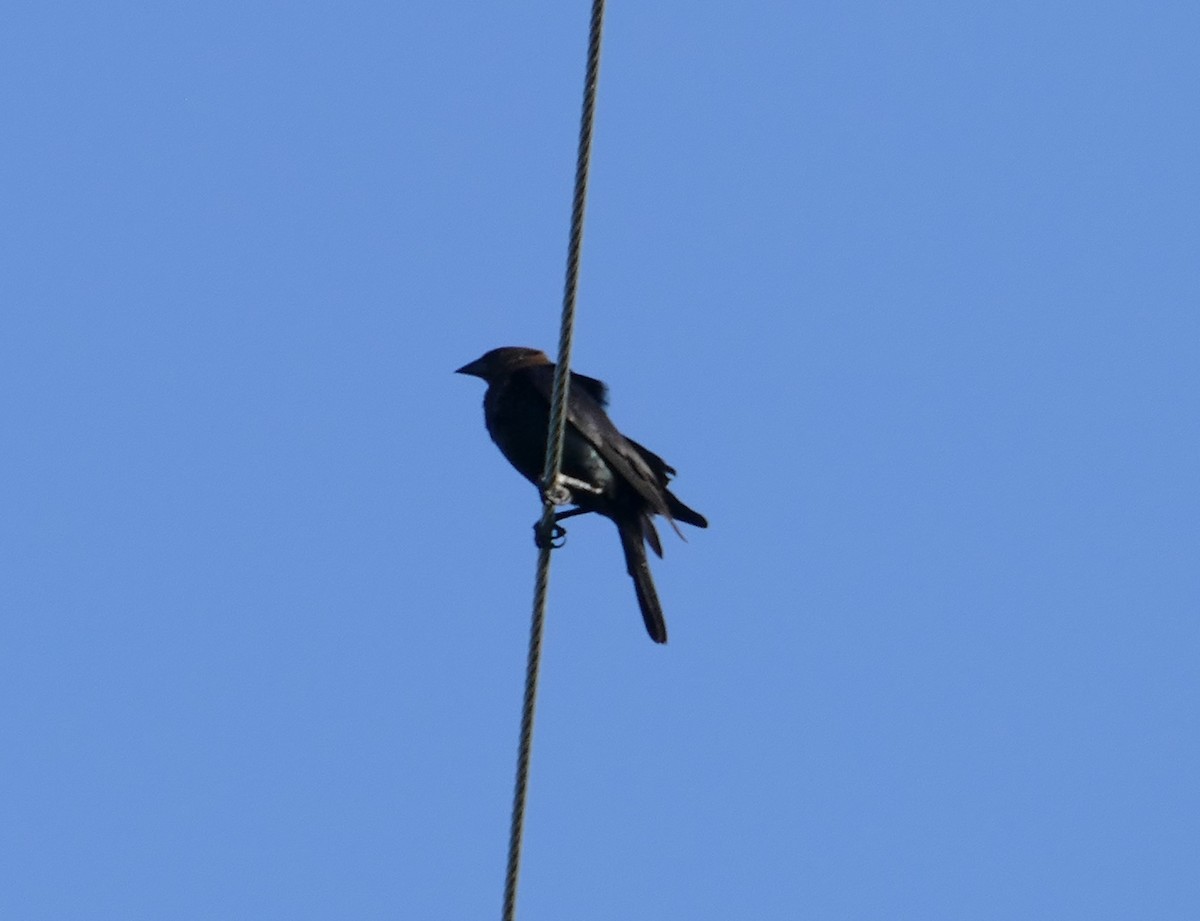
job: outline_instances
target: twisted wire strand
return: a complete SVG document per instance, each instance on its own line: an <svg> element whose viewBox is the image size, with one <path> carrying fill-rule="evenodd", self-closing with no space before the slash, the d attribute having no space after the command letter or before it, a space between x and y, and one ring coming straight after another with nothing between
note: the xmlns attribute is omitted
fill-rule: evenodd
<svg viewBox="0 0 1200 921"><path fill-rule="evenodd" d="M562 458L569 384L569 369L575 312L600 53L604 0L593 0L584 88L557 362L553 385L547 446L542 478L543 492L543 513L538 526L539 550L528 652L503 908L503 921L514 921L528 783L533 728L552 546L550 539L556 506L566 502L569 495L559 482Z"/></svg>

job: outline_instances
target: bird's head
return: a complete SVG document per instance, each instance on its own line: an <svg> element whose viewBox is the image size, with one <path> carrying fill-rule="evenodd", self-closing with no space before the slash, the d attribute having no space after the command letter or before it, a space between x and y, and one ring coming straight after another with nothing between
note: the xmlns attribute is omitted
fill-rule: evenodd
<svg viewBox="0 0 1200 921"><path fill-rule="evenodd" d="M523 347L502 347L491 350L480 357L456 370L457 373L475 376L489 382L523 367L550 364L548 356L540 350Z"/></svg>

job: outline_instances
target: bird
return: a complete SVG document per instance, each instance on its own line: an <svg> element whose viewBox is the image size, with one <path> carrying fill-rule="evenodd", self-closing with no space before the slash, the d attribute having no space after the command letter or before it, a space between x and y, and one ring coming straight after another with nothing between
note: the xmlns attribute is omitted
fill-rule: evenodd
<svg viewBox="0 0 1200 921"><path fill-rule="evenodd" d="M676 471L656 454L620 432L607 415L608 388L601 380L571 371L561 468L574 508L555 515L555 522L592 511L612 521L618 530L628 573L633 581L641 613L649 636L658 644L667 642L666 620L653 582L645 545L661 558L663 549L652 518L663 516L682 538L677 522L707 529L707 518L680 501L667 486ZM483 401L486 429L494 442L513 467L541 491L555 365L544 352L534 348L510 346L493 349L454 372L480 378L488 385Z"/></svg>

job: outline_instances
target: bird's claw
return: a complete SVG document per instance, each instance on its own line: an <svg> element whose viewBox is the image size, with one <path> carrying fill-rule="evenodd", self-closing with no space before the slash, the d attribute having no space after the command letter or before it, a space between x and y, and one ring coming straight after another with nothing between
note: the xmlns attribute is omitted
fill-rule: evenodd
<svg viewBox="0 0 1200 921"><path fill-rule="evenodd" d="M540 549L558 549L564 546L567 532L563 527L556 523L552 523L547 531L543 531L541 521L533 525L535 536L535 545Z"/></svg>

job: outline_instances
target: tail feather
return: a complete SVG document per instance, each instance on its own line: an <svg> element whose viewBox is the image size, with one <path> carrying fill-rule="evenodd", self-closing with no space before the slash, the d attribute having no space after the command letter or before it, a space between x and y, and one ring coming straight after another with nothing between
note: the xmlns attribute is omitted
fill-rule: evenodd
<svg viewBox="0 0 1200 921"><path fill-rule="evenodd" d="M651 549L661 559L663 554L661 542L651 516L647 515L642 517L641 524L644 539Z"/></svg>
<svg viewBox="0 0 1200 921"><path fill-rule="evenodd" d="M664 616L654 585L644 544L641 524L636 520L617 523L628 572L633 580L639 604L647 631L652 639L658 643L667 643L667 634Z"/></svg>
<svg viewBox="0 0 1200 921"><path fill-rule="evenodd" d="M667 506L672 517L677 520L701 528L707 528L708 522L704 516L687 506L668 490L665 490Z"/></svg>

